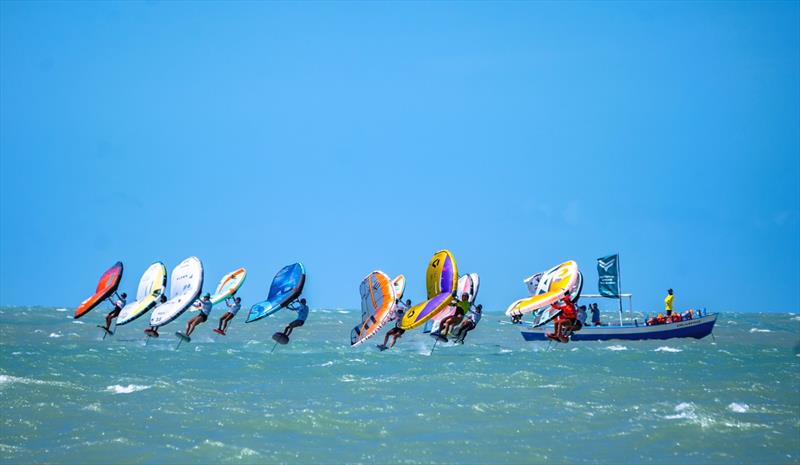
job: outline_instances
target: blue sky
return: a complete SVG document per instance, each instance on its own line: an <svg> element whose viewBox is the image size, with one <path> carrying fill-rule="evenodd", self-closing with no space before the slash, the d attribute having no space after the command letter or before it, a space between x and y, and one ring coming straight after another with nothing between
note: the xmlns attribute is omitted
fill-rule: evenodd
<svg viewBox="0 0 800 465"><path fill-rule="evenodd" d="M246 265L250 273L241 294L247 304L263 298L274 273L286 263L302 260L310 274L306 293L313 306L357 308L359 280L374 268L407 275L409 298L423 298L425 266L433 251L452 249L461 272L479 272L483 280L479 300L495 311L527 293L521 279L567 259L577 259L587 279L586 291L596 292L596 257L620 252L623 290L633 292L637 310L658 310L668 286L676 289L676 307L702 306L721 311L797 311L800 303L800 9L798 2L428 3L4 2L0 11L0 304L76 305L93 291L100 274L118 259L126 264L123 288L132 293L147 264L162 260L170 270L189 254L203 260L209 288L227 271Z"/></svg>

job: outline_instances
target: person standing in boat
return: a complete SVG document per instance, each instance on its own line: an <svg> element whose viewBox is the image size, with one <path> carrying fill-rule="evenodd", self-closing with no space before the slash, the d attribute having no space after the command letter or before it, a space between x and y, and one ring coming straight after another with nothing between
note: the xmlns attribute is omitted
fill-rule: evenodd
<svg viewBox="0 0 800 465"><path fill-rule="evenodd" d="M578 307L577 318L577 323L579 323L579 327L585 326L586 324L587 313L586 312L587 307L584 305L582 305Z"/></svg>
<svg viewBox="0 0 800 465"><path fill-rule="evenodd" d="M597 303L590 304L591 317L591 321L593 326L600 326L602 325L600 321L600 312Z"/></svg>
<svg viewBox="0 0 800 465"><path fill-rule="evenodd" d="M674 297L672 288L671 288L667 290L668 294L668 295L664 298L666 318L670 318L671 315L673 310L673 301Z"/></svg>

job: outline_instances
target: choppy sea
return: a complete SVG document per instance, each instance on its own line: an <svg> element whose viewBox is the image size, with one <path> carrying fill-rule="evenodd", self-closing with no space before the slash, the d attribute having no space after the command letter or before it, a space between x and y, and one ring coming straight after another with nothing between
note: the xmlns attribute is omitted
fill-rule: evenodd
<svg viewBox="0 0 800 465"><path fill-rule="evenodd" d="M104 339L98 327L106 311L96 310L79 320L72 320L72 308L0 307L0 463L402 463L406 464L475 463L795 464L800 463L800 315L767 313L722 313L712 338L645 342L574 342L565 345L523 341L517 327L500 324L501 314L488 313L463 346L439 346L431 353L432 339L418 331L407 332L394 349L379 353L371 342L352 350L348 335L360 316L356 310L313 310L306 325L296 330L290 344L272 350L271 334L284 326L292 315L282 314L247 325L240 313L224 338L211 332L214 316L194 333L192 342L177 349L173 331L182 330L188 315L162 329L162 338L145 343L146 316Z"/></svg>

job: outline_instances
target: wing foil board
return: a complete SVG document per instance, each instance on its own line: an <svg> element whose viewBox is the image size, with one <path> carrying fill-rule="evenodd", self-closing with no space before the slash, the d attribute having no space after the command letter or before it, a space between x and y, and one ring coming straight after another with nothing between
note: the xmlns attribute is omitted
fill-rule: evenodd
<svg viewBox="0 0 800 465"><path fill-rule="evenodd" d="M203 267L201 261L196 257L189 257L180 263L173 269L170 285L170 295L168 301L156 307L150 317L150 325L156 327L164 326L177 318L182 314L192 305L202 292L203 280Z"/></svg>
<svg viewBox="0 0 800 465"><path fill-rule="evenodd" d="M214 293L210 298L212 305L216 305L233 296L240 288L243 284L246 278L247 272L245 268L240 268L224 275L218 284ZM199 311L201 307L193 306L189 310L193 312Z"/></svg>
<svg viewBox="0 0 800 465"><path fill-rule="evenodd" d="M546 308L563 297L564 292L568 290L573 294L580 288L582 281L577 263L573 261L567 261L544 272L535 274L524 281L533 295L513 302L506 311L506 316L519 316Z"/></svg>
<svg viewBox="0 0 800 465"><path fill-rule="evenodd" d="M391 312L394 308L396 299L396 291L395 280L391 280L383 271L374 271L363 279L359 287L361 299L361 322L351 330L351 346L355 347L376 334L385 324Z"/></svg>
<svg viewBox="0 0 800 465"><path fill-rule="evenodd" d="M456 289L458 276L457 266L452 253L448 250L440 250L433 255L426 271L426 288L428 300L411 307L405 314L401 322L400 327L405 330L412 329L424 324L433 317L448 306L453 293Z"/></svg>
<svg viewBox="0 0 800 465"><path fill-rule="evenodd" d="M269 316L275 313L294 300L299 297L303 290L306 278L305 269L301 263L294 263L283 268L276 274L271 284L267 299L253 305L250 310L246 323L249 323Z"/></svg>
<svg viewBox="0 0 800 465"><path fill-rule="evenodd" d="M150 265L141 277L137 290L136 300L125 305L121 311L117 318L117 325L124 325L144 315L158 304L159 299L166 289L167 279L167 273L165 265L159 261Z"/></svg>
<svg viewBox="0 0 800 465"><path fill-rule="evenodd" d="M99 305L113 294L118 288L122 278L123 272L123 266L122 262L117 262L102 274L97 286L94 294L82 302L75 311L74 318L78 319Z"/></svg>

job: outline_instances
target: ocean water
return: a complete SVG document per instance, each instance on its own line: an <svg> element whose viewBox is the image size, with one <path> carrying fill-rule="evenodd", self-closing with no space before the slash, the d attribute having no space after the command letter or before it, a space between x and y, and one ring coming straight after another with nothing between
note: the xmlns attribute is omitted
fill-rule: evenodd
<svg viewBox="0 0 800 465"><path fill-rule="evenodd" d="M145 343L146 317L119 329L116 335L103 341L97 325L106 312L96 310L77 322L71 318L73 309L0 307L0 463L493 463L798 464L800 456L800 317L792 314L754 313L720 315L713 338L698 340L553 344L524 342L516 327L497 323L502 315L488 313L463 346L438 346L431 355L432 340L418 331L407 332L394 349L379 353L371 342L354 350L349 347L349 333L358 318L357 311L313 309L306 326L296 330L290 344L272 349L271 334L286 325L288 313L246 325L242 314L234 320L226 338L211 333L212 320L198 328L192 342L177 349L173 331L183 330L186 317L162 329L162 338Z"/></svg>

